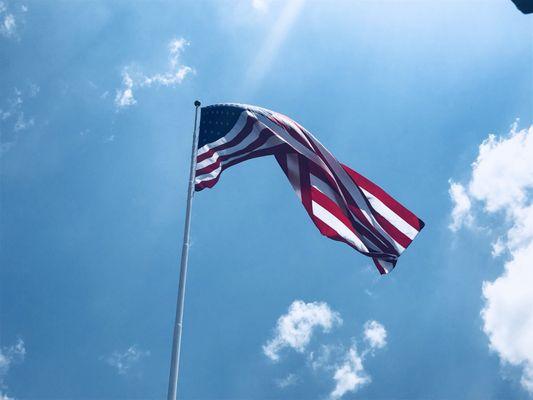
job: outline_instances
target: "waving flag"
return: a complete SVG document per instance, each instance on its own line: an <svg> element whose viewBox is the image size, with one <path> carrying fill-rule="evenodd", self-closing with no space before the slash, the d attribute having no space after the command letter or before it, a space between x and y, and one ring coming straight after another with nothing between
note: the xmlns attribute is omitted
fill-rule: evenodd
<svg viewBox="0 0 533 400"><path fill-rule="evenodd" d="M225 169L249 159L269 155L275 157L312 220L322 234L332 239L346 243L363 254L372 258L380 273L384 275L393 269L399 256L410 244L425 224L420 219L385 192L381 188L337 160L314 136L293 120L279 113L253 106L236 104L218 104L202 108L196 166L195 190L200 191L214 186Z"/></svg>

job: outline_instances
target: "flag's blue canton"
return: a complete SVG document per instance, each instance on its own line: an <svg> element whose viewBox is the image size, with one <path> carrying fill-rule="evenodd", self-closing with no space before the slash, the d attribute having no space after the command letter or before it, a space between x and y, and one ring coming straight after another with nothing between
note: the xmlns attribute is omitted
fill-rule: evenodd
<svg viewBox="0 0 533 400"><path fill-rule="evenodd" d="M202 107L201 112L200 129L199 133L198 148L200 148L206 144L211 143L226 135L234 126L243 110L243 108L230 105L212 105L214 106Z"/></svg>

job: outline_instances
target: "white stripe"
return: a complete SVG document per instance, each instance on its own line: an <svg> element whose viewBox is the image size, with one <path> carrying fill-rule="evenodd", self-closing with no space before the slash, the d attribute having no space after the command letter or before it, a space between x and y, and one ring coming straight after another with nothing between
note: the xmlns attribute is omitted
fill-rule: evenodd
<svg viewBox="0 0 533 400"><path fill-rule="evenodd" d="M368 249L366 247L357 236L336 217L332 214L326 209L319 204L313 201L312 206L313 215L319 219L324 223L330 227L335 231L342 237L350 243L354 245L357 249L363 252L368 253Z"/></svg>
<svg viewBox="0 0 533 400"><path fill-rule="evenodd" d="M219 139L214 142L206 144L200 148L197 152L197 156L199 156L207 151L211 148L213 148L223 144L231 140L238 135L245 125L247 121L247 116L252 116L251 113L246 110L244 110L240 115L237 121L233 127L229 132Z"/></svg>
<svg viewBox="0 0 533 400"><path fill-rule="evenodd" d="M339 194L326 182L314 175L310 173L310 184L337 204L341 209L345 210L346 208L345 204L343 200Z"/></svg>
<svg viewBox="0 0 533 400"><path fill-rule="evenodd" d="M287 172L289 180L293 187L299 199L301 200L301 191L300 178L299 163L298 154L291 153L287 155Z"/></svg>
<svg viewBox="0 0 533 400"><path fill-rule="evenodd" d="M374 209L386 219L399 230L412 240L414 239L419 232L386 205L377 197L371 193L362 188L361 189L368 199Z"/></svg>

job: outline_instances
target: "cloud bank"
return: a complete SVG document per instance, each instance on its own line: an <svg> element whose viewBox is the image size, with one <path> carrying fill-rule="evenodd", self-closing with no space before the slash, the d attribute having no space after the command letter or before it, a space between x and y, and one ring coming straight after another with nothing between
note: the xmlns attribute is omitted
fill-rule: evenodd
<svg viewBox="0 0 533 400"><path fill-rule="evenodd" d="M483 282L482 292L485 303L481 313L483 321L483 329L489 340L490 349L498 354L502 362L521 368L521 385L529 392L533 394L533 289L533 206L533 125L526 129L519 130L515 122L508 135L502 136L491 135L481 143L476 161L472 165L470 180L464 185L451 182L450 193L454 205L450 229L456 230L463 226L468 226L474 219L486 216L493 216L502 221L490 227L492 232L499 231L503 225L505 231L492 243L492 254L495 258L507 252L508 257L503 266L503 273L496 280Z"/></svg>

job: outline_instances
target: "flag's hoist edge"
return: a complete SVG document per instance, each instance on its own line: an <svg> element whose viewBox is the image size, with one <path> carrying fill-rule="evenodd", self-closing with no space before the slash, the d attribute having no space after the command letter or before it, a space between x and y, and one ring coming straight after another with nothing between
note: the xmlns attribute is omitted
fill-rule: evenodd
<svg viewBox="0 0 533 400"><path fill-rule="evenodd" d="M254 106L227 103L202 107L201 112L195 183L195 191L214 187L225 169L249 159L273 154L286 175L313 222L322 234L334 240L344 242L372 259L381 274L389 273L394 267L400 254L406 249L424 226L423 221L399 203L378 186L340 162L308 131L285 115Z"/></svg>

